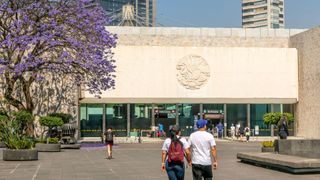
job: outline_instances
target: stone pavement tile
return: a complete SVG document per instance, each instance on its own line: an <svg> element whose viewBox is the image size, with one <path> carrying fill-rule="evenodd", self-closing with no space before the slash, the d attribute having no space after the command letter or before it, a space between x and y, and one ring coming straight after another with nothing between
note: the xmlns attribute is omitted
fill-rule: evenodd
<svg viewBox="0 0 320 180"><path fill-rule="evenodd" d="M168 179L166 173L161 172L160 168L161 162L161 144L121 144L114 149L114 159L110 160L105 159L105 149L95 149L67 150L57 153L39 153L40 157L38 161L27 162L9 162L0 160L0 179L12 179L31 180L39 165L41 166L35 179L42 179L46 180L50 178L66 180L81 179L88 179L92 180L99 179L115 180L122 179L126 180L135 179L143 180L146 179L164 180ZM241 163L236 158L236 153L241 152L256 152L260 151L260 143L224 142L217 142L219 162L219 169L213 173L216 179L225 179L246 180L250 179L263 180L279 179L284 180L320 180L320 174L298 176ZM186 168L185 180L192 180L191 168ZM18 163L22 164L9 176L9 174L15 167ZM3 154L0 149L0 156Z"/></svg>

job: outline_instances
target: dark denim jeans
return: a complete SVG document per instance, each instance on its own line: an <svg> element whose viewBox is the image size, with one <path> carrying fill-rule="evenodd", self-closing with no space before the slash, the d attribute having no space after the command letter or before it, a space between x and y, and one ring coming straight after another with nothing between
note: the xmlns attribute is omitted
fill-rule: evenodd
<svg viewBox="0 0 320 180"><path fill-rule="evenodd" d="M175 164L166 162L166 169L168 176L169 180L184 180L184 177L185 171L183 162L182 164Z"/></svg>
<svg viewBox="0 0 320 180"><path fill-rule="evenodd" d="M196 164L192 164L193 180L202 180L203 177L204 179L205 180L211 180L213 179L212 166L210 165L205 166L205 165Z"/></svg>

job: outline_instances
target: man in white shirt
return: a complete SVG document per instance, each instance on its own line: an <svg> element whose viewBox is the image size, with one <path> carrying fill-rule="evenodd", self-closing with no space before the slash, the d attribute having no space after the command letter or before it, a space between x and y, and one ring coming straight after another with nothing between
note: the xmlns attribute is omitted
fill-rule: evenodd
<svg viewBox="0 0 320 180"><path fill-rule="evenodd" d="M201 180L203 177L205 180L209 180L213 178L213 176L212 169L216 169L218 165L217 158L216 148L216 144L213 135L207 132L206 133L207 125L207 120L201 119L200 118L197 122L197 126L198 130L190 135L189 139L189 143L191 147L192 155L192 162L188 165L192 165L192 169L193 177L194 180ZM212 159L211 157L212 154Z"/></svg>

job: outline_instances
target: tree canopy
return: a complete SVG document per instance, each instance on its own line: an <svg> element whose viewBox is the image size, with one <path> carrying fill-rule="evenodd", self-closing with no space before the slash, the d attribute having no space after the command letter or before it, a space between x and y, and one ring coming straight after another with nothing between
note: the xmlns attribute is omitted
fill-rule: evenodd
<svg viewBox="0 0 320 180"><path fill-rule="evenodd" d="M114 87L115 83L114 79L115 65L113 58L112 48L116 47L116 36L107 31L105 26L109 21L103 10L100 6L89 6L90 0L0 0L0 75L3 86L3 96L8 104L15 107L19 110L25 110L32 112L35 106L32 97L31 89L34 83L38 83L46 79L49 74L62 75L69 75L72 79L71 83L84 85L90 93L98 95L104 90ZM17 97L16 92L19 87L21 91L20 99Z"/></svg>

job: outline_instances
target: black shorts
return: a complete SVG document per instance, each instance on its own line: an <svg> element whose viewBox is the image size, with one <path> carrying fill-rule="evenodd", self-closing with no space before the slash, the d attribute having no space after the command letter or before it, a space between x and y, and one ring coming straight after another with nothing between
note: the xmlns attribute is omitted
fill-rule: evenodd
<svg viewBox="0 0 320 180"><path fill-rule="evenodd" d="M113 145L113 141L106 141L106 145L111 145L112 146Z"/></svg>
<svg viewBox="0 0 320 180"><path fill-rule="evenodd" d="M197 164L192 164L192 170L193 176L193 180L202 180L203 177L206 180L211 180L213 178L212 167L211 165L206 165L208 166Z"/></svg>

